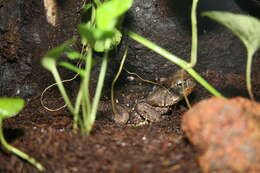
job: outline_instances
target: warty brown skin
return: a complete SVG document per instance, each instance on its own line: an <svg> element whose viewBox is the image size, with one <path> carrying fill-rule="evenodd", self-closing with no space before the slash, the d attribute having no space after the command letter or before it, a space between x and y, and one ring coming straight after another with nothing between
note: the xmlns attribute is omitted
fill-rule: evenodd
<svg viewBox="0 0 260 173"><path fill-rule="evenodd" d="M182 74L181 70L174 74L162 83L162 87L158 87L149 94L145 100L137 104L135 108L136 112L146 120L150 121L151 122L157 122L162 120L164 116L160 116L169 113L171 108L171 107L180 101L184 98L184 94L187 96L193 91L196 86L196 84L194 80L186 73Z"/></svg>
<svg viewBox="0 0 260 173"><path fill-rule="evenodd" d="M141 100L135 105L134 110L130 113L130 109L125 106L120 104L116 104L116 108L117 112L112 118L116 123L124 124L128 122L130 116L140 116L135 118L137 120L129 123L133 126L139 126L148 123L143 122L159 122L164 118L161 116L170 112L171 107L183 99L184 95L188 96L192 92L196 86L195 81L186 73L182 74L181 70L175 73L167 79L165 80L149 94L146 99Z"/></svg>

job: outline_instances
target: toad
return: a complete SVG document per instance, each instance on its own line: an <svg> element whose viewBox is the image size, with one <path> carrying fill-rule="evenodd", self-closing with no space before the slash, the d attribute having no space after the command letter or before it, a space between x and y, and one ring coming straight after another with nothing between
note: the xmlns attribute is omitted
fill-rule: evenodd
<svg viewBox="0 0 260 173"><path fill-rule="evenodd" d="M125 106L118 104L116 106L118 114L119 115L115 116L119 118L113 120L116 122L123 123L127 122L132 126L140 126L146 124L150 122L158 122L162 120L164 115L170 113L171 107L180 101L184 98L184 93L187 97L193 91L196 85L195 81L185 72L182 79L182 70L176 72L170 77L162 81L159 86L155 87L148 95L145 99L138 101L134 108L130 113Z"/></svg>

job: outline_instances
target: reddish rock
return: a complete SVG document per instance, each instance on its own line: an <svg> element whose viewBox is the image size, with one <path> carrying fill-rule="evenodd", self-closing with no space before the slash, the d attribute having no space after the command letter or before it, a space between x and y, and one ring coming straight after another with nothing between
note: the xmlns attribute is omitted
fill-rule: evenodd
<svg viewBox="0 0 260 173"><path fill-rule="evenodd" d="M255 173L260 172L260 104L252 102L249 100L239 97L228 100L216 98L212 98L202 101L196 105L183 116L182 128L183 128L190 141L202 152L199 158L199 162L202 168L203 172L238 172Z"/></svg>

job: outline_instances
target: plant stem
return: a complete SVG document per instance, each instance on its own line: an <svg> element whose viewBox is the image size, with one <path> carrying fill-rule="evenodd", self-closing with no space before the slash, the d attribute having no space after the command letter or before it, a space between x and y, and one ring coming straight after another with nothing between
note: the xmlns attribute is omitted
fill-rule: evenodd
<svg viewBox="0 0 260 173"><path fill-rule="evenodd" d="M96 114L99 102L100 99L103 86L106 72L107 68L108 60L108 51L105 51L103 59L101 65L100 73L99 74L98 81L96 89L94 99L93 97L93 102L91 112L89 119L89 125L87 127L87 134L89 134L91 129L92 129L94 122L96 118Z"/></svg>
<svg viewBox="0 0 260 173"><path fill-rule="evenodd" d="M74 115L74 109L72 104L67 94L63 84L62 85L62 81L58 72L56 66L53 69L52 67L52 71L51 71L53 75L55 80L56 80L57 84L57 85L62 96L65 102L66 103L68 108L70 112Z"/></svg>
<svg viewBox="0 0 260 173"><path fill-rule="evenodd" d="M190 62L188 68L185 69L193 68L196 65L197 61L197 48L198 42L197 25L197 17L196 12L198 1L199 0L193 0L192 3L191 14L191 18L192 36L192 40L191 53ZM190 110L191 106L191 105L188 98L186 94L183 94L185 100ZM182 71L182 81L183 79L184 71ZM184 91L184 86L182 83L182 85Z"/></svg>
<svg viewBox="0 0 260 173"><path fill-rule="evenodd" d="M114 86L117 80L120 75L123 68L123 66L127 56L128 48L126 48L126 49L123 56L120 64L119 69L115 77L112 82L111 87L111 99L112 109L115 117L117 117L114 119L118 119L120 118L116 116L118 116L118 113L115 107L114 96Z"/></svg>
<svg viewBox="0 0 260 173"><path fill-rule="evenodd" d="M81 107L82 113L82 122L80 122L80 127L82 132L85 133L85 131L87 131L89 124L90 110L86 110L88 109L87 107L88 103L87 105L86 100L88 99L84 98L86 99L82 99L82 103Z"/></svg>
<svg viewBox="0 0 260 173"><path fill-rule="evenodd" d="M198 1L199 0L193 0L191 12L191 17L192 33L192 44L191 51L190 66L187 68L191 68L194 67L197 61L197 47L198 43L197 26L197 19L196 12Z"/></svg>
<svg viewBox="0 0 260 173"><path fill-rule="evenodd" d="M90 120L92 105L90 99L89 85L90 77L92 62L93 51L91 47L88 47L88 53L85 66L85 75L83 79L83 85L84 86L80 87L80 92L82 92L83 96L83 98L81 102L82 106L82 117L83 123L82 121L81 125L82 123L81 128L82 133L88 133L88 129Z"/></svg>
<svg viewBox="0 0 260 173"><path fill-rule="evenodd" d="M80 119L79 114L80 106L82 102L83 91L82 91L84 87L84 86L85 85L81 84L78 94L76 98L75 107L75 114L73 118L73 130L76 132L77 127L78 129L79 117Z"/></svg>
<svg viewBox="0 0 260 173"><path fill-rule="evenodd" d="M251 68L253 57L254 51L252 51L251 52L250 47L247 52L247 58L246 73L246 82L248 93L252 101L253 100L254 102L254 96L252 91L251 78Z"/></svg>
<svg viewBox="0 0 260 173"><path fill-rule="evenodd" d="M90 98L89 85L90 77L92 62L93 51L92 48L88 48L88 52L85 68L85 75L83 80L83 84L84 86L81 90L83 93L83 100L85 100L85 103L87 107L86 113L88 114L85 116L89 116L91 111L91 105ZM83 117L83 119L87 119L87 117Z"/></svg>
<svg viewBox="0 0 260 173"><path fill-rule="evenodd" d="M125 30L126 35L127 35L134 40L144 45L148 48L154 51L165 58L179 66L185 70L196 80L213 95L222 98L226 98L220 93L204 79L193 69L192 68L188 69L186 68L189 67L189 63L172 54L166 50L156 45L150 41L137 34L127 30Z"/></svg>
<svg viewBox="0 0 260 173"><path fill-rule="evenodd" d="M0 119L0 141L4 148L8 149L7 150L12 152L21 158L27 161L37 168L40 171L44 171L45 169L42 165L33 158L28 155L20 150L7 143L7 142L4 137L3 130L3 121L4 120Z"/></svg>

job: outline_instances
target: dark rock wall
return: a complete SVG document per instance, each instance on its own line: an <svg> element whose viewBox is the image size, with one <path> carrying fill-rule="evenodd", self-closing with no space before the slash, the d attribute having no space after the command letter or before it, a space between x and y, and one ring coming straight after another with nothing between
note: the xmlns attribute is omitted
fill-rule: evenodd
<svg viewBox="0 0 260 173"><path fill-rule="evenodd" d="M200 16L201 11L216 10L227 11L237 13L248 13L244 11L241 11L236 2L223 0L200 0L198 7L199 44L198 47L198 62L195 68L209 81L226 95L231 96L240 95L247 96L245 85L246 51L244 47L237 37L224 27L206 18ZM165 1L155 0L148 1L140 0L135 0L134 6L129 13L126 23L130 29L138 33L185 60L189 60L190 56L191 43L190 18L191 0L163 0ZM164 75L166 76L177 68L175 65L152 52L136 42L129 39L131 49L127 62L128 68L148 78L153 79L158 76ZM259 54L256 54L254 60L253 71L252 75L255 93L260 96L259 83Z"/></svg>
<svg viewBox="0 0 260 173"><path fill-rule="evenodd" d="M152 0L145 3L141 0L136 0L134 6L130 12L129 17L130 28L136 32L148 38L157 44L184 59L188 60L190 56L191 43L190 20L190 16L191 0L177 1L179 0L164 0L166 1ZM221 67L226 70L225 64L219 64L218 62L229 59L231 54L235 53L235 56L243 54L242 46L240 42L223 27L205 18L200 17L200 14L198 23L199 27L199 55L198 53L199 60L198 64L199 68L214 69ZM144 70L140 67L145 67L144 71L147 71L148 73L158 71L166 74L169 72L169 68L173 68L175 70L173 65L162 58L158 55L149 51L134 42L132 44L132 50L133 54L129 60L129 64L139 67L139 70ZM240 12L234 1L216 0L201 0L198 8L198 12L210 10L222 10L236 12ZM235 64L239 65L241 62L236 61L235 63L231 60L229 64L235 65ZM137 61L139 64L135 65Z"/></svg>
<svg viewBox="0 0 260 173"><path fill-rule="evenodd" d="M43 3L43 1L25 0L9 0L0 5L0 96L17 96L28 97L39 94L44 88L53 82L51 75L41 67L40 60L46 51L77 35L76 27L80 20L79 10L82 4L81 1L68 0L66 1L57 1L58 17L58 22L55 27L47 23ZM203 74L203 76L229 96L238 95L246 95L244 72L245 74L246 54L245 49L240 41L224 27L209 20L199 16L199 39L198 62L196 69ZM128 13L126 17L126 26L135 32L144 36L183 59L188 60L190 56L191 41L190 22L190 16L191 0L135 0L134 5ZM177 67L153 52L145 48L141 45L130 39L124 37L124 43L128 42L130 48L126 66L128 70L135 72L147 79L154 79L157 77L166 76L175 71ZM198 8L198 12L210 10L222 10L240 13L244 13L240 9L235 1L217 0L201 0ZM260 63L259 54L255 55L253 70L253 81L256 94L260 97L259 65ZM236 93L229 93L236 90Z"/></svg>
<svg viewBox="0 0 260 173"><path fill-rule="evenodd" d="M57 4L58 16L58 21L56 26L53 26L47 23L43 3L43 1L25 0L12 0L8 1L4 1L0 9L0 96L16 96L29 97L35 95L40 94L40 90L53 82L51 75L46 72L41 66L40 61L45 52L50 49L73 37L76 33L76 27L80 20L78 12L81 2L72 0Z"/></svg>

